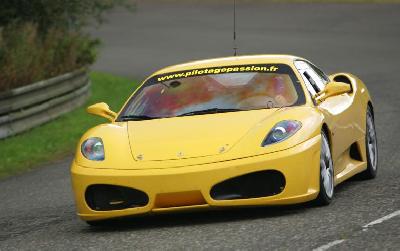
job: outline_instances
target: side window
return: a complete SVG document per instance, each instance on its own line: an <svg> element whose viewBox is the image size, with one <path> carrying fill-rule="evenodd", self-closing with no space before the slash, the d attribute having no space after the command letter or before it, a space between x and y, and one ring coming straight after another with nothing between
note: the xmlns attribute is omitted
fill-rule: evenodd
<svg viewBox="0 0 400 251"><path fill-rule="evenodd" d="M306 76L313 86L316 87L317 91L318 92L324 89L326 84L324 80L310 67L304 72L307 73L308 77Z"/></svg>
<svg viewBox="0 0 400 251"><path fill-rule="evenodd" d="M313 93L317 93L321 91L321 88L320 88L315 80L315 75L313 79L313 77L311 77L311 72L308 70L307 70L303 72L303 75L310 84L312 88L312 90L315 92ZM316 94L312 94L314 95Z"/></svg>
<svg viewBox="0 0 400 251"><path fill-rule="evenodd" d="M325 86L329 81L330 83L330 79L329 78L324 72L314 65L310 64L310 66L314 71L321 79L324 83Z"/></svg>
<svg viewBox="0 0 400 251"><path fill-rule="evenodd" d="M317 92L321 91L320 90L318 86L308 71L310 68L308 64L306 64L306 62L297 60L299 61L297 61L294 62L295 66L302 77L307 89L311 95L312 96L314 96Z"/></svg>

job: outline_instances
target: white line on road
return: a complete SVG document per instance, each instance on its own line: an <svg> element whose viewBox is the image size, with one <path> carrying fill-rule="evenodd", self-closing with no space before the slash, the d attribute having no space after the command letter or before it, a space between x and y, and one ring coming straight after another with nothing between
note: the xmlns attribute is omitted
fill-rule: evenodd
<svg viewBox="0 0 400 251"><path fill-rule="evenodd" d="M344 239L340 240L336 240L326 244L315 249L312 250L314 251L323 251L327 250L332 247L341 243L345 241Z"/></svg>
<svg viewBox="0 0 400 251"><path fill-rule="evenodd" d="M362 227L363 229L363 231L367 231L368 228L374 225L379 224L392 218L400 215L400 210L399 210L397 211L396 211L390 214L378 219L367 224Z"/></svg>
<svg viewBox="0 0 400 251"><path fill-rule="evenodd" d="M399 210L392 213L373 221L363 226L362 227L363 230L361 231L367 231L369 227L379 224L392 218L400 215L400 210ZM344 239L340 239L342 240L336 240L328 243L315 249L312 250L315 251L323 251L327 250L332 247L339 244L345 242L343 241L347 241Z"/></svg>

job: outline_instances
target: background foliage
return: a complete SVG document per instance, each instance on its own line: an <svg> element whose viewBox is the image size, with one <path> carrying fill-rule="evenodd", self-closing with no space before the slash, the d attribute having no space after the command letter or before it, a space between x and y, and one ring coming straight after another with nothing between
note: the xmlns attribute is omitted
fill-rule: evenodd
<svg viewBox="0 0 400 251"><path fill-rule="evenodd" d="M117 6L134 7L128 0L9 0L0 0L0 92L16 87L25 85L61 74L94 63L96 56L96 50L100 42L83 33L82 28L91 22L101 23L106 12Z"/></svg>
<svg viewBox="0 0 400 251"><path fill-rule="evenodd" d="M0 5L0 26L6 26L13 22L33 23L38 25L40 32L45 32L54 27L65 29L79 29L90 21L95 21L99 22L103 21L103 14L109 10L117 6L123 6L131 9L134 6L127 0L43 0L1 0Z"/></svg>

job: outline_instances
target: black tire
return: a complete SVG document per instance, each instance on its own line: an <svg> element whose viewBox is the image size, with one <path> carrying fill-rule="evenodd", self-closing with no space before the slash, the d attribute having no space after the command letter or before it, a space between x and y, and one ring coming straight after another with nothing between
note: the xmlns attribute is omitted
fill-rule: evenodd
<svg viewBox="0 0 400 251"><path fill-rule="evenodd" d="M320 188L318 196L315 201L314 201L316 205L321 206L329 205L333 199L334 193L334 178L333 163L328 138L325 132L321 132L321 143L320 166L320 183L319 188ZM332 184L325 183L325 178L329 182ZM326 176L329 175L324 172L329 172L330 177Z"/></svg>
<svg viewBox="0 0 400 251"><path fill-rule="evenodd" d="M376 177L378 169L378 154L377 139L375 127L374 116L372 110L370 106L368 106L366 114L366 123L365 142L367 161L367 169L359 174L359 177L363 179L372 179ZM372 150L374 156L371 156L370 149L368 148L373 147L374 147L375 151ZM374 139L374 143L371 138L372 134L373 134ZM369 144L374 144L374 146L373 146Z"/></svg>

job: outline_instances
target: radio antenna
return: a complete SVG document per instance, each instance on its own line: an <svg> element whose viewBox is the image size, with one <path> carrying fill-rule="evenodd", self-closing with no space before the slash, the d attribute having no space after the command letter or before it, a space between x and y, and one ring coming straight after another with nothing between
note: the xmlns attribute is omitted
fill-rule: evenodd
<svg viewBox="0 0 400 251"><path fill-rule="evenodd" d="M237 52L238 48L237 49L236 34L236 0L233 0L233 27L234 25L233 30L233 42L234 56L237 56Z"/></svg>

